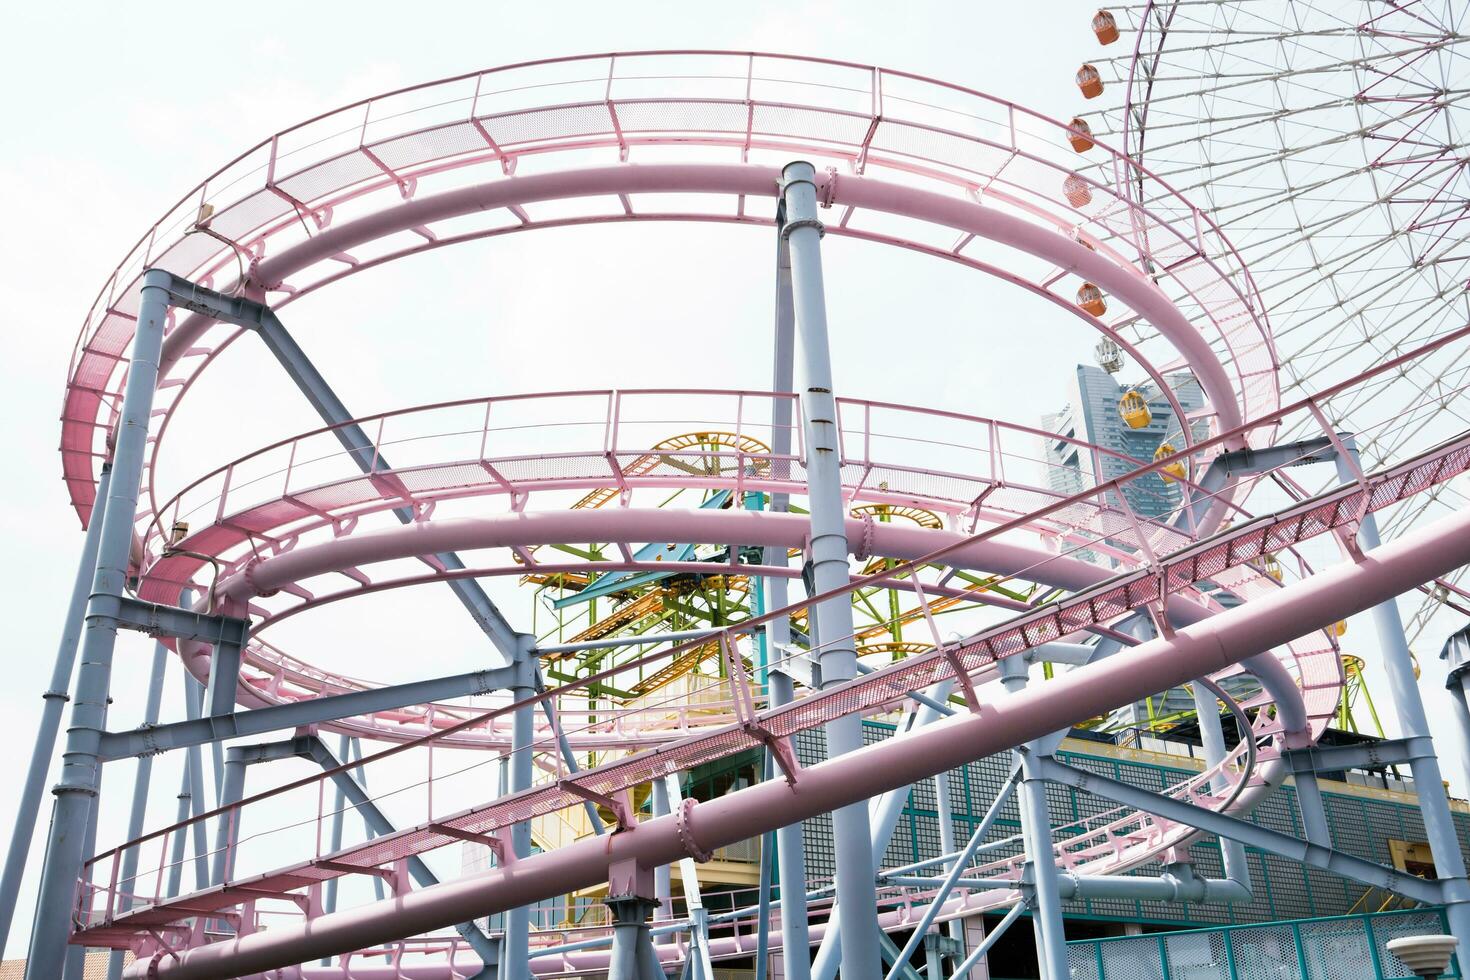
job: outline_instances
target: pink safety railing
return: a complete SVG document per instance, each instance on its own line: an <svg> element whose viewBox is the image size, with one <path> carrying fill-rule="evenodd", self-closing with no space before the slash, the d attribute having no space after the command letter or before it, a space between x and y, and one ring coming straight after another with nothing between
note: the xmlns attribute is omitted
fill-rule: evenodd
<svg viewBox="0 0 1470 980"><path fill-rule="evenodd" d="M144 533L145 576L161 556L176 523L190 525L181 547L199 551L204 529L232 526L281 537L258 508L290 505L275 516L285 524L310 522L328 512L335 522L385 507L419 505L458 497L606 487L728 487L735 490L802 490L802 433L799 425L789 426L790 453L714 449L654 450L658 441L681 434L723 432L769 444L775 440L769 418L775 402L784 401L796 415L795 396L765 392L663 389L597 392L563 392L475 399L387 412L316 430L262 448L200 477L160 505ZM1069 479L1079 471L1045 460L1037 451L1046 438L1086 453L1092 461L1090 480L1100 482L1099 457L1108 457L1132 468L1144 462L1077 438L974 415L842 397L837 403L845 484L856 494L924 506L952 515L974 515L982 499L993 513L1023 514L1021 506L1006 508L1006 494L1059 498L1063 495L1046 484L1053 475ZM341 448L336 434L352 425L369 437L371 446L358 455ZM730 402L728 414L688 408L690 400ZM522 416L502 425L498 416L513 405ZM364 475L356 456L371 456L374 470ZM569 402L594 411L557 415ZM658 403L655 413L638 414L630 406ZM664 465L640 468L638 464L655 458ZM1196 466L1203 457L1186 456L1185 466ZM475 421L474 427L455 427L456 420Z"/></svg>
<svg viewBox="0 0 1470 980"><path fill-rule="evenodd" d="M796 451L788 456L734 452L647 452L657 435L683 430L732 432L736 437L774 440L770 426L750 419L770 416L776 401L793 402L793 396L754 392L644 390L620 392L575 392L462 401L370 417L351 423L372 436L372 445L355 456L338 445L335 425L269 446L195 481L167 504L149 529L144 548L154 562L145 576L142 595L167 601L183 582L168 567L180 564L208 571L199 554L226 555L221 540L248 544L248 556L284 549L314 526L338 528L370 512L411 504L423 518L440 499L489 493L525 494L570 486L720 486L801 492L801 431L789 432ZM1109 456L1133 467L1140 462L1076 439L982 417L845 398L838 403L845 474L854 498L916 503L993 520L1013 517L1035 500L1058 499L1060 494L1017 477L1047 466L1034 451L1044 437L1072 445L1092 459L1092 483L1101 481L1098 459ZM303 665L257 639L246 651L247 686L273 700L361 689L362 683ZM499 444L508 436L549 448L567 448L590 436L599 439L593 452L529 455L522 446ZM179 521L194 521L193 531L179 546L195 555L176 555L157 565L167 532ZM430 459L459 451L483 454L475 459L401 467L405 448ZM563 467L568 460L596 460L595 475L568 481ZM393 457L394 469L364 476L357 465L370 454L374 465ZM457 474L443 491L424 479L429 471ZM555 406L597 407L591 414L555 414ZM520 469L511 474L507 461L549 469L544 475ZM693 409L712 402L728 405L728 415ZM638 463L655 458L671 463L654 472ZM312 486L310 480L341 472L352 475ZM324 495L334 495L340 508L320 511ZM402 736L403 711L386 730ZM284 532L260 515L275 514ZM358 488L343 501L341 486ZM489 459L492 448L513 454ZM199 514L214 523L198 528Z"/></svg>
<svg viewBox="0 0 1470 980"><path fill-rule="evenodd" d="M1230 366L1243 416L1253 419L1277 406L1274 349L1254 286L1222 233L1206 216L1171 192L1140 206L1127 195L1137 164L1103 145L1113 172L1103 181L1086 180L1088 201L1075 205L1061 186L1077 166L1065 125L1000 99L905 72L827 60L747 53L666 52L592 56L516 65L404 89L326 114L264 140L196 187L144 235L103 287L83 325L72 360L63 426L63 465L74 503L85 512L136 311L136 278L151 265L203 282L229 281L266 248L274 255L329 225L335 212L386 207L470 166L499 161L509 172L518 158L564 151L674 153L686 148L725 147L744 161L754 154L807 154L843 162L859 174L891 172L968 195L1043 224L1072 229L1101 253L1173 285L1174 291L1211 329ZM428 228L417 245L395 246L370 260L327 261L315 280L302 275L281 293L283 302L370 265L453 241L517 227L627 218L632 202L618 212L537 221L534 211L469 232ZM175 386L160 394L164 419L195 373L236 333L228 330L196 348L173 370ZM741 212L682 215L755 221ZM839 233L865 234L860 221L844 221ZM214 214L196 228L199 209L207 203Z"/></svg>
<svg viewBox="0 0 1470 980"><path fill-rule="evenodd" d="M1073 544L1085 544L1101 555L1105 555L1127 562L1134 560L1128 548L1119 549L1112 542L1115 535L1128 536L1136 525L1137 517L1115 505L1126 501L1115 494L1104 493L1078 511L1076 501L1069 509L1076 513L1052 512L1039 519L1038 527L1050 526L1063 532L1059 537ZM248 666L259 668L260 673L254 676L247 675L245 682L251 689L265 692L275 699L291 700L318 691L329 693L336 689L353 689L363 686L359 683L323 681L324 672L317 671L318 685L282 695L279 687L289 668L270 647L257 643L252 645L247 655ZM871 473L872 411L882 403L848 402L848 418L853 419L860 411L865 432L855 434L856 422L844 422L844 452L860 457L853 465L863 473ZM952 413L918 412L905 406L885 406L900 415L916 415L929 424L934 417L946 416L988 431L999 430L1000 423ZM400 715L385 726L380 719L368 719L353 728L356 734L410 734L414 729L403 727L407 719ZM1189 536L1160 526L1160 522L1153 522L1148 529L1149 535L1172 537L1176 544L1189 540ZM927 455L940 440L915 438L915 442ZM962 443L952 443L957 452L975 454L975 449ZM1005 430L1013 429L1041 437L1041 433L1021 427L1005 426ZM443 709L441 718L452 719L457 716L453 709ZM1037 495L1036 502L1057 499L1055 494ZM1209 446L1200 451L1201 458L1207 458L1213 451ZM614 428L605 421L599 425L604 431L611 432ZM670 421L667 417L660 416L659 429ZM270 610L256 609L264 616L269 620ZM378 507L391 505L397 501L377 502ZM999 440L992 438L990 444L993 452ZM523 404L531 404L535 399L523 399ZM708 571L708 566L700 565L696 569ZM1095 466L1098 453L1091 453ZM1098 482L1100 475L1095 472L1093 482ZM689 418L679 418L679 422L690 422ZM417 712L420 724L424 713ZM1273 475L1272 479L1282 479L1281 475ZM748 466L736 467L743 472ZM293 671L299 679L302 673ZM1243 587L1250 583L1238 583Z"/></svg>

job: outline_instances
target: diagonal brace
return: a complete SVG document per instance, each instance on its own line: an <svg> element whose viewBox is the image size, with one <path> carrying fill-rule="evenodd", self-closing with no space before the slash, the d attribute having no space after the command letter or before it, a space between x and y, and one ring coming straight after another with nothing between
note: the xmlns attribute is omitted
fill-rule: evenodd
<svg viewBox="0 0 1470 980"><path fill-rule="evenodd" d="M332 432L365 474L390 468L372 439L353 421L353 417L268 305L247 298L228 296L160 271L159 276L167 276L165 287L171 304L211 318L256 331L325 423L336 428ZM478 582L462 577L447 582L497 649L510 661L518 659L516 633ZM450 572L467 568L455 553L444 553L433 556ZM394 514L406 525L416 520L413 508L405 506L394 509Z"/></svg>
<svg viewBox="0 0 1470 980"><path fill-rule="evenodd" d="M1463 900L1463 896L1451 895L1446 882L1425 880L1398 870L1356 857L1323 845L1310 843L1291 835L1267 829L1246 821L1134 787L1113 779L1073 768L1050 757L1036 759L1038 773L1042 778L1099 796L1105 799L1240 842L1303 864L1318 868L1429 904L1437 904L1450 900Z"/></svg>

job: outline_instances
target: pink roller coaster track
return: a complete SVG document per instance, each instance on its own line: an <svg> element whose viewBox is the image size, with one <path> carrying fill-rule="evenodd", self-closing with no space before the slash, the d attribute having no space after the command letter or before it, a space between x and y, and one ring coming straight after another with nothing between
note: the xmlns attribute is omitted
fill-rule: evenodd
<svg viewBox="0 0 1470 980"><path fill-rule="evenodd" d="M999 99L911 74L836 61L732 52L638 52L526 63L417 86L363 101L271 136L196 187L138 243L102 290L77 340L63 413L62 467L74 507L86 514L122 392L142 270L152 267L280 306L371 266L445 245L536 228L643 219L770 225L780 163L798 154L832 166L815 180L828 232L944 257L1038 293L1125 346L1184 423L1178 459L1142 463L1124 480L1103 481L1099 460L1111 451L1072 439L1095 460L1091 489L1066 497L1025 478L1040 430L993 419L854 399L839 399L845 500L925 508L945 517L944 532L851 520L846 534L858 556L898 559L899 566L854 582L990 603L1018 614L965 640L777 708L746 675L739 649L755 627L810 603L757 616L720 637L726 675L696 712L662 703L580 717L558 700L603 675L541 694L560 723L537 729L534 750L556 768L549 782L370 842L239 875L176 899L135 880L120 888L116 871L126 848L158 848L202 820L263 814L287 789L328 784L324 773L154 833L93 858L79 893L75 942L135 950L134 976L232 977L360 950L604 882L619 864L664 865L905 785L1195 678L1249 672L1260 681L1255 728L1225 761L1170 791L1207 807L1245 812L1278 782L1280 753L1318 738L1337 704L1343 678L1335 644L1320 628L1470 560L1470 518L1460 515L1285 589L1260 572L1262 560L1459 475L1470 466L1470 435L1279 513L1252 518L1232 477L1195 523L1141 520L1119 491L1181 461L1186 498L1219 453L1266 444L1289 412L1319 417L1345 384L1282 409L1272 339L1254 284L1228 241L1202 213L1168 189L1143 206L1128 191L1140 165L1104 146L1114 179L1098 184L1073 173L1066 126ZM265 447L180 488L159 486L157 459L186 392L242 331L188 313L167 331L135 552L141 598L172 604L190 587L207 607L253 618L237 700L249 708L373 686L293 657L254 634L297 614L389 589L461 577L652 569L629 549L647 541L802 548L808 523L792 514L632 508L626 495L645 489L806 494L804 450L666 453L668 465L644 467L652 432L694 397L711 404L699 424L767 438L783 392L686 390L570 392L487 398L358 418L374 445L367 474L335 447L333 426ZM755 747L770 746L849 714L890 712L907 694L953 678L972 689L995 677L997 662L1048 642L1110 631L1121 617L1151 608L1172 633L1018 695L973 698L969 715L621 831L358 909L262 926L257 903L284 899L310 909L322 881L397 867L407 858L468 839L496 842L510 826ZM432 746L505 750L514 707L424 706L336 720L326 728L400 743L366 761ZM1079 873L1119 873L1189 841L1198 831L1123 809L1069 829L1055 858ZM976 569L1065 589L1068 597L1040 606L919 581L927 565ZM982 866L1001 886L951 900L942 914L955 917L1016 900L1019 858ZM528 507L555 491L619 488L622 506L583 512ZM622 562L538 561L536 546L592 541L621 545ZM576 775L561 768L556 735L582 750L620 746L640 751ZM372 976L448 976L460 947L424 941L442 963L372 967ZM1077 308L1065 283L1082 277L1106 291L1114 314L1106 322ZM1209 406L1187 417L1164 376L1186 364ZM981 247L1047 263L1046 274L1025 277L979 255ZM503 514L436 518L459 501L506 502ZM453 574L432 555L462 550L497 556ZM1121 327L1145 319L1160 335L1146 350L1123 343ZM740 563L732 546L730 570L759 577L794 576L787 567ZM206 677L208 649L179 643L188 670ZM927 230L906 238L883 230L885 215ZM203 927L214 915L233 922L238 934L223 940ZM660 562L660 571L710 572L710 563ZM660 665L698 643L656 653L632 664ZM606 965L597 955L555 965L579 971ZM407 506L414 523L390 527L384 515ZM905 911L890 900L882 924L901 926ZM1249 601L1224 611L1214 590ZM564 444L547 448L551 418Z"/></svg>

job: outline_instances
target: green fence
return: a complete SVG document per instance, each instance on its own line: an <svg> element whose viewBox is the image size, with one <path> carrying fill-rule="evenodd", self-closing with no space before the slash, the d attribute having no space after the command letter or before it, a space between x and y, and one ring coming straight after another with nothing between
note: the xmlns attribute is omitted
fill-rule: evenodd
<svg viewBox="0 0 1470 980"><path fill-rule="evenodd" d="M1071 980L1408 980L1415 975L1385 948L1388 941L1402 936L1447 933L1447 926L1442 909L1415 909L1366 915L1354 915L1079 941L1068 944ZM1448 977L1460 977L1460 970L1453 965Z"/></svg>

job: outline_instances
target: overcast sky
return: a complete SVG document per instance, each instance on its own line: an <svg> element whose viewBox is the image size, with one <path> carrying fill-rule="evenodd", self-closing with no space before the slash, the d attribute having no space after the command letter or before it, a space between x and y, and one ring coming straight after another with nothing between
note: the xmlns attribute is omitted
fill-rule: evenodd
<svg viewBox="0 0 1470 980"><path fill-rule="evenodd" d="M11 752L0 754L0 778L19 786L82 539L61 481L57 441L66 367L81 319L103 281L136 238L188 188L248 145L292 123L378 91L505 63L565 54L668 47L750 49L834 57L907 69L1008 97L1063 119L1081 109L1071 73L1096 48L1087 25L1093 6L1072 0L1036 4L896 3L279 3L218 9L195 4L26 4L7 11L0 70L5 135L0 155L0 290L8 351L0 361L0 415L10 461L0 524L7 559L0 574L8 616L1 706L13 732ZM767 230L649 225L539 232L444 250L355 277L291 306L286 320L352 409L360 414L457 397L584 387L683 385L764 387L768 384L771 241ZM829 237L824 245L838 392L1003 417L1030 424L1058 406L1073 364L1089 360L1093 337L1073 318L978 274L911 254ZM419 589L301 617L288 634L328 666L389 681L418 675L427 657L441 674L475 661L476 639L443 589ZM191 418L171 434L182 447L209 440L200 469L318 423L261 349L241 344L200 383ZM132 635L119 643L114 729L136 724L149 644ZM109 771L101 846L119 839L130 765ZM161 762L149 827L171 819L177 769ZM1441 694L1436 649L1419 650L1432 716ZM36 859L7 952L17 956L28 927ZM12 813L0 806L0 833L9 838ZM1365 621L1349 639L1370 635Z"/></svg>

